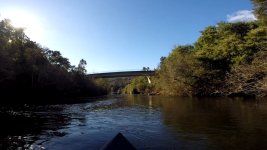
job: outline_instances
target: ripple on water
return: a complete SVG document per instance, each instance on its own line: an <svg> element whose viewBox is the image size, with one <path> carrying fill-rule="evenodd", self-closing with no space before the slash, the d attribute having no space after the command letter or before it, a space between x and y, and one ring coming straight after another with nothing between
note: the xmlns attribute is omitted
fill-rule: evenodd
<svg viewBox="0 0 267 150"><path fill-rule="evenodd" d="M267 120L267 107L263 104L251 104L238 101L234 101L194 100L190 99L146 97L113 98L89 103L61 105L54 105L31 107L27 110L19 109L20 110L10 109L6 115L13 115L15 118L6 117L12 122L20 124L19 129L25 129L25 132L8 132L11 133L17 133L17 135L11 136L7 143L13 143L13 146L37 149L74 149L78 150L87 149L98 149L102 146L119 132L123 133L138 149L238 149L261 149L266 148L267 139L266 141L267 132L266 128ZM31 126L32 124L37 122L36 126Z"/></svg>

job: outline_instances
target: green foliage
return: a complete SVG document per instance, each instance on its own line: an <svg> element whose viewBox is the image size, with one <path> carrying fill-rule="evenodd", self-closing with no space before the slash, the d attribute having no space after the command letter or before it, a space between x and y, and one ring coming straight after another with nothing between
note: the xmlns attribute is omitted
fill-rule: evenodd
<svg viewBox="0 0 267 150"><path fill-rule="evenodd" d="M267 40L267 29L263 27L259 27L255 29L254 29L249 32L245 38L246 42L246 48L252 51L252 53L254 53L260 51L266 50Z"/></svg>
<svg viewBox="0 0 267 150"><path fill-rule="evenodd" d="M226 82L227 88L224 89L225 94L230 95L246 95L251 96L266 97L267 95L267 58L266 60L267 55L267 51L260 51L254 55L254 58L251 64L244 64L232 67L230 72L227 74L227 78Z"/></svg>
<svg viewBox="0 0 267 150"><path fill-rule="evenodd" d="M192 54L191 54L194 47L190 45L186 45L188 46L179 46L173 49L173 50L167 58L163 60L163 61L160 65L160 67L158 73L159 82L158 83L159 89L161 89L161 94L176 95L187 96L191 95L193 91L192 86L193 85L195 81L196 75L197 74L201 72L198 68L198 63Z"/></svg>
<svg viewBox="0 0 267 150"><path fill-rule="evenodd" d="M136 77L132 79L131 83L127 85L124 89L124 93L133 94L137 94L141 93L144 94L148 94L150 92L151 88L151 86L148 81L147 77Z"/></svg>
<svg viewBox="0 0 267 150"><path fill-rule="evenodd" d="M230 63L229 64L229 65L234 64L239 64L239 63L244 61L250 57L254 52L252 47L248 47L247 42L245 39L249 39L250 31L257 28L257 25L254 23L246 23L240 22L238 23L220 23L216 26L206 28L202 33L201 37L198 40L195 44L195 54L197 58L204 59L202 58L213 60L225 60Z"/></svg>
<svg viewBox="0 0 267 150"><path fill-rule="evenodd" d="M178 46L170 53L168 57L162 57L160 63L156 78L155 79L155 86L154 90L158 90L162 94L169 95L192 96L211 96L232 95L267 96L267 72L266 68L267 36L265 27L257 24L257 22L243 23L245 22L231 23L226 23L222 22L217 25L208 27L204 30L194 46Z"/></svg>
<svg viewBox="0 0 267 150"><path fill-rule="evenodd" d="M150 87L150 91L167 95L192 96L213 96L230 95L267 96L267 68L266 63L267 51L267 0L252 0L254 7L254 12L258 19L258 21L252 22L247 22L227 23L223 22L219 23L215 26L210 26L204 29L194 46L187 45L175 47L167 57L161 57L159 67L158 66L156 77L153 78L153 86ZM142 93L144 89L148 88L143 77L137 77L125 89L127 93L138 92Z"/></svg>
<svg viewBox="0 0 267 150"><path fill-rule="evenodd" d="M251 0L254 6L254 13L256 17L257 17L259 21L263 26L267 27L267 1L265 0Z"/></svg>
<svg viewBox="0 0 267 150"><path fill-rule="evenodd" d="M24 33L23 29L12 27L9 20L2 20L0 23L0 88L1 96L12 96L41 98L59 96L59 97L72 96L83 96L98 95L105 92L101 87L96 86L93 80L88 79L86 76L86 68L85 70L86 61L82 59L77 68L75 66L71 66L69 60L63 57L59 51L52 51L52 50L43 48L35 42L31 41Z"/></svg>
<svg viewBox="0 0 267 150"><path fill-rule="evenodd" d="M99 78L95 80L97 85L103 88L107 91L112 94L121 94L126 85L128 85L130 82L131 78L127 77L118 77L116 78Z"/></svg>

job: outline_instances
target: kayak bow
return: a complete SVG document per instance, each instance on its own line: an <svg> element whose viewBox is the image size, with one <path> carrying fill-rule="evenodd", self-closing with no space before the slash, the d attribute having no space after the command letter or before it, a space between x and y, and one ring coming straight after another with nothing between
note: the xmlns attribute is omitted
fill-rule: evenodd
<svg viewBox="0 0 267 150"><path fill-rule="evenodd" d="M136 150L136 149L124 136L120 133L118 133L115 137L101 148L101 150Z"/></svg>

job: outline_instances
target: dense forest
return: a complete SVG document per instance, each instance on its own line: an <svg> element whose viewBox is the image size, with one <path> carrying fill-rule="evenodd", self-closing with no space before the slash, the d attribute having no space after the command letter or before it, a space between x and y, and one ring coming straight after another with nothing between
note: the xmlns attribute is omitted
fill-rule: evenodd
<svg viewBox="0 0 267 150"><path fill-rule="evenodd" d="M25 34L22 28L17 28L13 27L8 19L0 20L0 83L1 103L8 103L12 100L16 100L17 103L28 101L40 103L42 100L49 101L54 101L50 98L67 98L89 96L94 96L106 94L106 90L100 86L99 86L91 79L86 76L86 60L81 59L77 67L71 65L68 59L62 56L60 52L51 50L43 47L28 38Z"/></svg>
<svg viewBox="0 0 267 150"><path fill-rule="evenodd" d="M267 15L267 4L266 0L252 0L254 7L254 13L257 18L255 22L239 22L233 23L225 22L221 22L216 25L207 27L201 32L201 35L193 45L180 45L174 48L167 57L161 57L159 65L156 71L156 76L150 78L151 85L146 77L108 79L101 79L95 80L91 79L86 76L86 61L81 59L77 67L71 65L68 59L62 56L59 51L55 51L45 48L28 38L25 34L22 28L16 28L11 25L10 20L6 19L0 21L0 86L1 102L5 103L14 100L17 102L24 102L28 100L32 102L53 101L51 98L67 98L103 95L108 92L127 93L157 94L183 96L245 96L262 97L267 96ZM149 68L142 68L148 71Z"/></svg>
<svg viewBox="0 0 267 150"><path fill-rule="evenodd" d="M261 97L267 96L267 12L267 0L253 0L254 8L254 13L257 18L257 21L251 22L237 22L235 23L221 22L214 26L206 27L201 33L201 35L193 45L180 45L174 48L168 56L160 58L160 63L156 71L156 76L151 78L153 84L149 84L144 77L140 77L133 79L131 83L124 90L125 93L132 93L136 91L139 93L155 93L165 95L188 96L238 96Z"/></svg>

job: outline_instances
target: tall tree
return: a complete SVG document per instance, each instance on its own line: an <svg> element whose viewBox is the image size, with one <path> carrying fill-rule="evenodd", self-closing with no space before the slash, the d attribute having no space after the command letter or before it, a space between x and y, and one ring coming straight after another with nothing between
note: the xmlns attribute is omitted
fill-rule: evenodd
<svg viewBox="0 0 267 150"><path fill-rule="evenodd" d="M85 75L87 72L85 66L86 68L87 62L83 59L81 59L78 65L77 70L79 74Z"/></svg>

